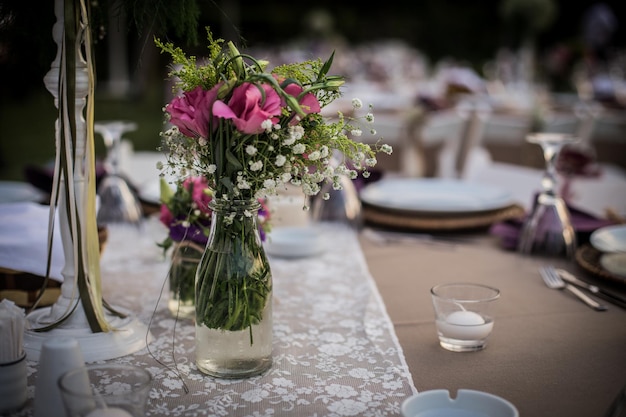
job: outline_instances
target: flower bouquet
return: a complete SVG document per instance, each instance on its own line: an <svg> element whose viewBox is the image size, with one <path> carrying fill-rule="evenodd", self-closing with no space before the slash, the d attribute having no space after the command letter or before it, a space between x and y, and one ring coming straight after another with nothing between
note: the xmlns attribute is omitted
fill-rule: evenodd
<svg viewBox="0 0 626 417"><path fill-rule="evenodd" d="M378 151L391 152L391 147L384 144L370 145L352 140L348 135L360 136L363 130L353 125L358 119L349 119L340 113L330 121L321 115L322 108L341 96L340 87L345 83L342 76L329 75L334 55L325 62L314 60L277 66L271 69L269 63L240 52L233 43L214 38L207 28L208 54L206 60L201 63L170 43L154 40L161 51L170 54L176 67L169 74L177 79L174 87L176 95L165 108L166 118L171 127L162 133L162 148L168 158L161 170L177 177L203 176L213 191L211 203L212 217L210 235L196 277L196 363L203 372L217 376L238 377L256 374L271 366L271 304L272 284L270 267L262 247L257 223L258 199L274 195L288 184L300 187L305 196L314 196L320 192L321 184L329 182L339 188L342 175L355 179L360 171L365 178L377 161L375 156ZM343 159L339 164L331 164L331 158L338 151ZM370 112L362 117L366 123L373 123L374 115ZM359 109L363 104L356 98L352 104Z"/></svg>

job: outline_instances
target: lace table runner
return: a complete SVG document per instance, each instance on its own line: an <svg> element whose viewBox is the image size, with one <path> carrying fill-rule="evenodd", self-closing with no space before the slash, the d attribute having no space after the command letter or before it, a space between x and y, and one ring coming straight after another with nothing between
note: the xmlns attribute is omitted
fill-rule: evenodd
<svg viewBox="0 0 626 417"><path fill-rule="evenodd" d="M174 318L167 309L167 272L169 260L155 244L167 234L156 219L149 219L141 231L116 227L109 229L109 237L101 262L105 298L112 305L128 309L149 326L152 340L147 349L109 361L134 364L149 369L154 379L146 411L149 416L399 416L402 400L416 392L400 346L374 281L369 272L355 232L350 229L325 224L319 225L330 232L326 250L319 256L300 259L270 258L274 282L274 331L273 366L263 375L242 380L228 380L212 378L199 372L194 364L194 342L195 332L193 321ZM29 399L34 396L37 362L29 362ZM31 406L17 415L31 415Z"/></svg>

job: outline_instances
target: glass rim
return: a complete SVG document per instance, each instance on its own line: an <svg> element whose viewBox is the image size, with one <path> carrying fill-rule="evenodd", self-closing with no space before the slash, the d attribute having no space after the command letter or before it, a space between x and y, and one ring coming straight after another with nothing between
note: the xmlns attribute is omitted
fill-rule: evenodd
<svg viewBox="0 0 626 417"><path fill-rule="evenodd" d="M149 387L153 380L152 374L144 368L130 364L122 364L116 363L114 364L88 364L68 370L62 374L57 381L57 385L60 391L79 397L87 398L87 397L91 398L95 395L90 391L88 394L83 387L77 390L67 385L67 379L72 376L82 373L88 374L89 371L94 370L103 370L108 369L114 372L119 371L131 371L139 375L142 375L146 378L141 383L132 385L133 390L140 390ZM111 397L127 395L127 393L123 393L121 394L111 394Z"/></svg>
<svg viewBox="0 0 626 417"><path fill-rule="evenodd" d="M450 283L444 283L433 286L430 290L431 295L439 299L446 300L468 303L473 303L491 301L498 299L502 293L498 288L485 284L474 283L466 282L452 282ZM463 297L456 297L456 298L444 296L438 293L439 290L443 288L449 288L451 287L472 287L490 291L493 295L482 297L471 298Z"/></svg>

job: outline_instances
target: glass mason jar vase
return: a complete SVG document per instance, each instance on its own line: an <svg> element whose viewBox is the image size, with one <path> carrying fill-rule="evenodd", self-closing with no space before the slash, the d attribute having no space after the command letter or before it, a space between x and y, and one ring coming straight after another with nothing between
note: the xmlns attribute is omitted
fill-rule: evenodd
<svg viewBox="0 0 626 417"><path fill-rule="evenodd" d="M172 254L169 275L169 295L168 308L174 317L185 318L195 318L195 277L197 268L204 250L204 248L193 242L187 240L183 240L175 245Z"/></svg>
<svg viewBox="0 0 626 417"><path fill-rule="evenodd" d="M260 374L272 365L272 276L269 263L264 250L258 224L258 212L261 206L257 200L232 200L214 199L208 204L212 211L211 228L207 244L196 273L196 363L200 371L211 376L226 378L241 378Z"/></svg>

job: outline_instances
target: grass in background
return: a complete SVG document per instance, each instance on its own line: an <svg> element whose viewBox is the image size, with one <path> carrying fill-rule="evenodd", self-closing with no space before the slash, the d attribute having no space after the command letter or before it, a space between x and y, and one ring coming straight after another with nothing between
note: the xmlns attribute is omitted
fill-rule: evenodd
<svg viewBox="0 0 626 417"><path fill-rule="evenodd" d="M9 102L5 99L0 106L0 180L24 181L24 168L29 165L44 165L53 163L55 152L54 126L57 116L57 110L54 104L52 95L44 88L25 99ZM159 133L163 126L163 117L162 108L164 104L162 91L155 89L136 99L112 99L96 93L95 100L95 121L116 120L129 120L137 123L138 129L123 136L133 144L135 151L156 151L160 143ZM100 135L96 133L96 159L104 159L105 149Z"/></svg>

